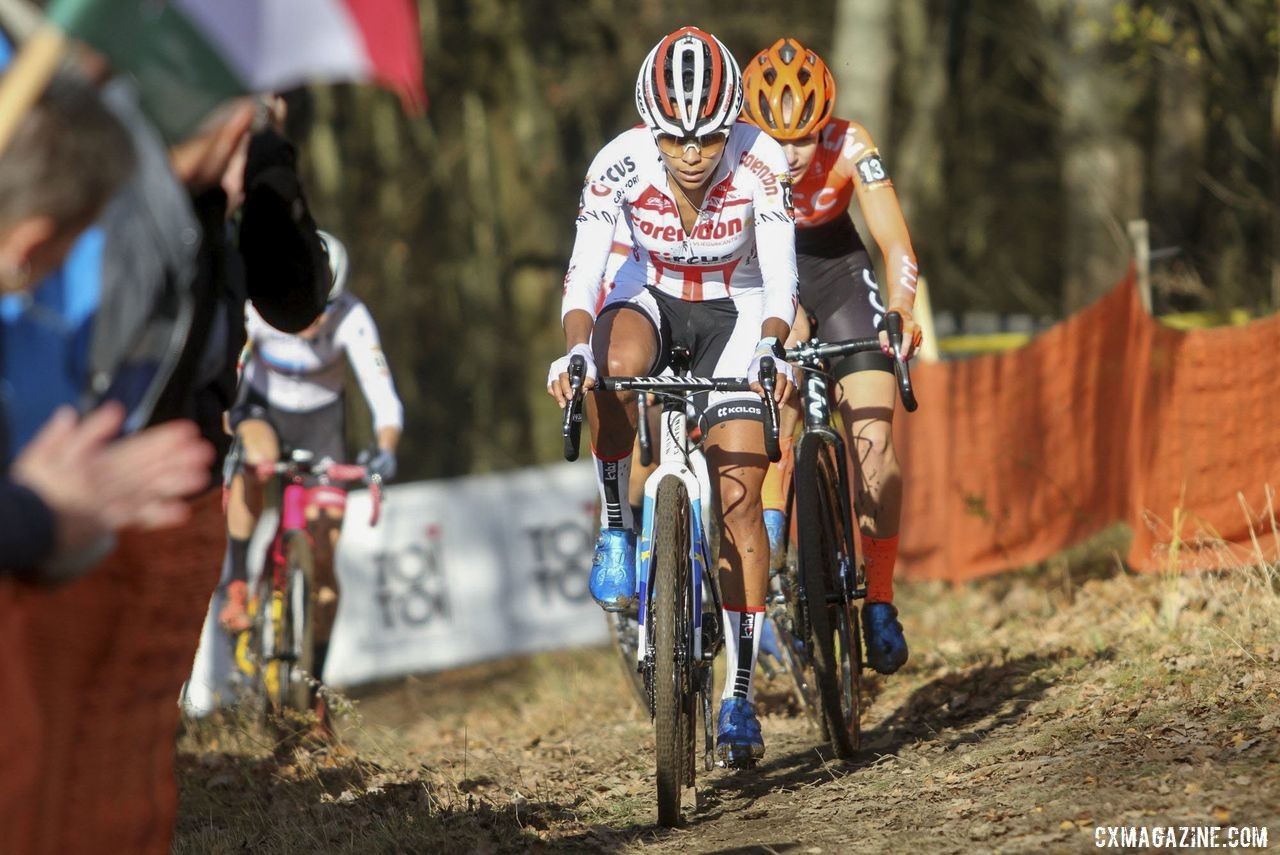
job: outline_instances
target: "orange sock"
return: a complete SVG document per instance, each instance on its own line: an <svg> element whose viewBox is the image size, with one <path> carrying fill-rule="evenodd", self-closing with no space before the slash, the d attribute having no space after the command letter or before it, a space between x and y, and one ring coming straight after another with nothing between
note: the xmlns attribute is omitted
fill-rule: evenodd
<svg viewBox="0 0 1280 855"><path fill-rule="evenodd" d="M762 487L762 503L765 510L785 511L787 486L794 466L792 454L793 441L791 437L780 438L780 447L782 454L779 462L769 464Z"/></svg>
<svg viewBox="0 0 1280 855"><path fill-rule="evenodd" d="M873 538L864 534L861 539L863 549L868 587L867 602L893 603L893 574L898 551L899 535L888 538Z"/></svg>

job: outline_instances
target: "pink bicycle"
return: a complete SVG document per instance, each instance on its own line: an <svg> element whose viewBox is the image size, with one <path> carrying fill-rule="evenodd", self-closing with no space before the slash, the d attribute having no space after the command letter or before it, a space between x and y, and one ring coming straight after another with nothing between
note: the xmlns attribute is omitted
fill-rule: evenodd
<svg viewBox="0 0 1280 855"><path fill-rule="evenodd" d="M279 716L288 711L303 713L310 709L318 681L315 677L314 612L316 602L313 512L332 508L345 509L348 492L339 484L358 482L368 484L372 500L370 526L377 525L381 503L381 478L362 465L338 464L327 458L314 462L312 452L297 448L283 461L250 466L261 479L273 479L281 485L279 522L249 604L250 628L237 637L235 655L237 666L247 679L253 693L265 701L265 712Z"/></svg>

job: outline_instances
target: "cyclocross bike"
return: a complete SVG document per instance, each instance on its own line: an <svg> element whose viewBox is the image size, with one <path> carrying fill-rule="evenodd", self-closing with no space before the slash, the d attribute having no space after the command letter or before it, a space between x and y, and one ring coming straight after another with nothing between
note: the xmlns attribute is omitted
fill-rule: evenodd
<svg viewBox="0 0 1280 855"><path fill-rule="evenodd" d="M310 710L317 680L314 675L315 537L307 516L315 509L345 508L347 495L338 483L361 482L368 484L372 501L370 527L376 524L381 510L381 478L362 465L338 464L327 457L315 462L313 452L295 448L285 460L251 466L260 478L276 478L281 485L279 521L249 605L252 625L236 639L235 656L237 666L248 682L251 694L264 701L264 713L279 720L289 713L302 714Z"/></svg>
<svg viewBox="0 0 1280 855"><path fill-rule="evenodd" d="M805 421L796 447L793 480L788 490L785 535L789 539L793 521L796 533L795 561L774 576L770 612L798 692L839 757L850 758L860 745L861 676L863 657L857 601L866 597L866 581L859 534L850 500L849 459L844 438L832 425L834 378L828 373L828 360L858 352L880 350L878 336L825 344L816 338L787 350L787 359L802 372L797 380ZM918 409L907 363L902 357L901 316L892 311L884 318L893 351L893 365L900 397L908 413Z"/></svg>
<svg viewBox="0 0 1280 855"><path fill-rule="evenodd" d="M745 378L700 378L688 376L689 353L680 347L672 351L673 376L599 378L595 390L638 392L639 423L642 460L648 458L651 448L644 393L653 393L663 401L660 463L646 481L643 517L637 561L636 669L641 673L655 732L658 823L669 828L680 822L680 798L684 788L695 786L697 750L696 723L700 707L703 726L703 758L705 771L714 768L714 729L712 717L712 663L723 642L719 588L711 568L709 524L711 492L707 468L700 455L693 455L687 418L696 392L749 392L751 383ZM576 356L569 365L572 394L563 416L564 453L567 460L577 459L582 421L582 389L586 361ZM765 362L758 380L765 391L765 448L771 460L779 459L777 406L772 397L777 377L772 362ZM704 591L710 591L711 601L704 609Z"/></svg>

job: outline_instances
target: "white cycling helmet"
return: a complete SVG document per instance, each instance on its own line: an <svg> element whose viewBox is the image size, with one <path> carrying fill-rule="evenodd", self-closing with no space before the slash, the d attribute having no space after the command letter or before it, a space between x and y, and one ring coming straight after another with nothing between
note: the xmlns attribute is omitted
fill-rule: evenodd
<svg viewBox="0 0 1280 855"><path fill-rule="evenodd" d="M664 37L650 52L642 64L636 85L636 104L641 117L651 131L678 137L701 136L726 130L737 120L743 101L743 89L740 69L728 48L713 35L694 27L684 27Z"/></svg>
<svg viewBox="0 0 1280 855"><path fill-rule="evenodd" d="M317 233L326 251L331 277L331 287L326 301L331 303L338 299L345 290L348 268L348 253L343 243L331 234L323 230L317 229Z"/></svg>

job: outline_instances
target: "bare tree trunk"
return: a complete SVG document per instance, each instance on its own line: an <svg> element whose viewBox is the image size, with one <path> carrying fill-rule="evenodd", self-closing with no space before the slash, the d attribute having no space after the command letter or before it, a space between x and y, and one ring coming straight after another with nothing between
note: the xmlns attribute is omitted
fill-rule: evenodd
<svg viewBox="0 0 1280 855"><path fill-rule="evenodd" d="M903 52L900 88L907 110L903 135L895 146L890 164L899 196L909 225L923 224L939 210L946 195L942 145L941 120L948 90L945 46L948 33L948 22L943 14L932 14L928 0L903 0L898 7L898 26Z"/></svg>
<svg viewBox="0 0 1280 855"><path fill-rule="evenodd" d="M1151 151L1151 185L1148 197L1151 207L1148 217L1154 227L1152 236L1156 248L1175 246L1189 253L1194 245L1198 226L1202 191L1201 172L1206 168L1208 96L1204 77L1205 63L1189 61L1184 51L1172 50L1155 78L1157 105ZM1155 308L1170 311L1170 298L1175 291L1186 292L1189 287L1202 288L1191 267L1179 261L1178 268L1186 272L1176 277L1156 276Z"/></svg>
<svg viewBox="0 0 1280 855"><path fill-rule="evenodd" d="M1141 216L1142 154L1134 140L1127 136L1125 127L1141 95L1140 89L1109 57L1107 38L1112 0L1078 0L1066 9L1066 38L1060 41L1055 61L1061 85L1061 123L1065 204L1065 256L1064 311L1075 311L1107 292L1124 273L1130 256L1125 223Z"/></svg>
<svg viewBox="0 0 1280 855"><path fill-rule="evenodd" d="M893 44L893 15L894 3L889 0L837 0L836 8L834 48L828 60L837 83L836 115L856 120L867 127L874 139L888 138L891 106L891 86L895 63Z"/></svg>

